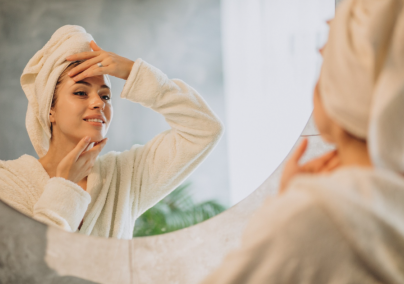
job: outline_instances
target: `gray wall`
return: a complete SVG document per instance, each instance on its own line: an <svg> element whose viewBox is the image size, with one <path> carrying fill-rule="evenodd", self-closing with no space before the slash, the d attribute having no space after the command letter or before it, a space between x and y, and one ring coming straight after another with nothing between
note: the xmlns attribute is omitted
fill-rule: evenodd
<svg viewBox="0 0 404 284"><path fill-rule="evenodd" d="M19 82L22 71L29 59L48 41L55 30L66 24L75 24L83 26L95 39L102 48L134 60L140 57L163 71L171 78L180 78L199 91L213 109L224 122L225 112L223 92L220 22L220 0L122 0L116 1L88 0L59 1L49 0L0 0L0 160L15 159L24 154L37 156L30 142L25 127L25 116L27 101ZM128 149L135 143L144 144L160 132L167 129L168 125L161 116L148 109L118 98L125 81L112 77L114 114L114 118L108 134L109 140L103 152L114 150L121 151ZM189 179L193 184L196 200L215 198L227 203L228 199L228 179L226 141L225 136L208 158L192 175Z"/></svg>

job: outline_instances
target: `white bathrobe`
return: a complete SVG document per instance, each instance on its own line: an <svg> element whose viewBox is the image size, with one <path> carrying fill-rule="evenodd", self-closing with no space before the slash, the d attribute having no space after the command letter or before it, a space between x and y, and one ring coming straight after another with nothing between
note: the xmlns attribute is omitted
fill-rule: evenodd
<svg viewBox="0 0 404 284"><path fill-rule="evenodd" d="M120 97L150 108L164 116L171 129L160 134L144 145L134 145L128 150L121 153L112 151L98 158L88 178L86 191L76 184L63 178L50 178L38 160L34 156L24 155L15 160L0 161L0 199L27 215L45 223L73 232L77 230L84 217L84 223L78 232L88 235L131 239L136 218L167 195L177 186L206 158L218 141L222 132L222 124L195 90L180 80L169 80L165 74L138 58L135 62Z"/></svg>
<svg viewBox="0 0 404 284"><path fill-rule="evenodd" d="M404 177L389 171L355 167L344 167L328 175L303 175L295 177L291 182L285 194L279 197L269 197L251 219L243 237L241 248L229 254L219 268L202 283L206 284L260 284L313 283L317 284L328 283L346 284L351 283L378 283L393 284L404 283Z"/></svg>

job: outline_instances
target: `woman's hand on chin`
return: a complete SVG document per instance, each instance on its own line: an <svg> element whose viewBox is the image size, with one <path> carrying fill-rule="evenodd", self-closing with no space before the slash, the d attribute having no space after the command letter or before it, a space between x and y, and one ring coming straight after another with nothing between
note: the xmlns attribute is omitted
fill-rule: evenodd
<svg viewBox="0 0 404 284"><path fill-rule="evenodd" d="M85 151L91 140L89 137L84 137L69 154L66 155L59 164L56 171L56 177L61 177L71 181L75 183L79 182L89 175L97 157L100 152L107 142L107 138L105 138L99 142L96 143L92 149Z"/></svg>
<svg viewBox="0 0 404 284"><path fill-rule="evenodd" d="M80 81L88 77L107 74L122 79L127 80L133 66L134 61L128 59L120 56L114 53L105 51L100 48L94 41L91 41L90 46L94 51L78 53L67 57L66 60L71 61L87 60L71 70L68 74L75 82ZM102 64L102 67L97 66L98 62Z"/></svg>
<svg viewBox="0 0 404 284"><path fill-rule="evenodd" d="M307 138L305 138L296 150L291 157L286 163L281 177L279 193L283 193L291 179L298 174L314 174L330 172L337 168L340 164L340 161L337 150L331 151L302 165L299 164L299 162L305 152L307 148L308 142Z"/></svg>

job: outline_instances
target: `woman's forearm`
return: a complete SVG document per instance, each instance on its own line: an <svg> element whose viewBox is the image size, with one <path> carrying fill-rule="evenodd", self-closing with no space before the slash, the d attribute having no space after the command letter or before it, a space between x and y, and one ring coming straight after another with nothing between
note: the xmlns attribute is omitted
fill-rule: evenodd
<svg viewBox="0 0 404 284"><path fill-rule="evenodd" d="M135 145L128 151L121 153L117 159L119 168L122 176L131 177L124 186L121 179L121 186L129 188L134 196L134 219L160 200L170 192L190 174L208 155L220 139L223 129L222 123L208 106L202 97L192 88L182 81L177 79L171 80L161 71L140 59L137 59L122 92L121 97L150 108L164 116L172 129L161 133L143 146Z"/></svg>
<svg viewBox="0 0 404 284"><path fill-rule="evenodd" d="M215 136L220 136L223 130L223 125L204 100L194 89L181 80L177 79L170 80L164 73L139 58L135 63L122 92L121 97L150 108L163 115L173 130L185 135L188 140L194 141Z"/></svg>

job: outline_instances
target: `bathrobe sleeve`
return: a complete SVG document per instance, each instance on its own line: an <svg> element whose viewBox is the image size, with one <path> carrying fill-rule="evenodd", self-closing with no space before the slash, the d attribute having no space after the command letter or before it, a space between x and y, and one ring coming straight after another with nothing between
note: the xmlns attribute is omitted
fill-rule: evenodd
<svg viewBox="0 0 404 284"><path fill-rule="evenodd" d="M55 177L50 179L46 184L43 193L33 207L33 218L46 224L56 226L70 232L76 232L83 218L91 199L90 195L77 184L63 178Z"/></svg>
<svg viewBox="0 0 404 284"><path fill-rule="evenodd" d="M223 127L221 122L208 106L202 97L191 87L179 79L170 80L164 73L142 60L137 58L121 94L121 97L149 108L163 115L171 128L160 134L144 145L134 145L131 149L120 154L117 159L120 171L120 180L130 180L130 186L133 200L132 215L136 218L163 198L178 185L197 167L213 148L221 137Z"/></svg>
<svg viewBox="0 0 404 284"><path fill-rule="evenodd" d="M302 283L379 283L376 277L364 269L363 261L356 255L334 222L312 196L304 192L292 192L280 197L271 197L265 201L263 206L259 209L249 223L243 236L241 246L226 256L221 265L200 284L262 284L275 283L279 284Z"/></svg>

